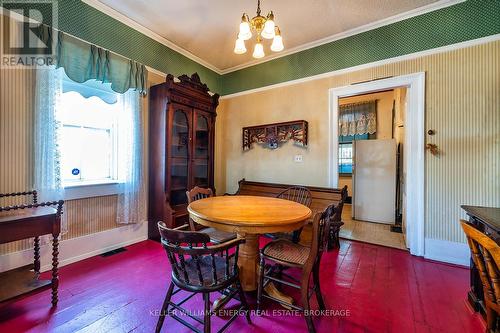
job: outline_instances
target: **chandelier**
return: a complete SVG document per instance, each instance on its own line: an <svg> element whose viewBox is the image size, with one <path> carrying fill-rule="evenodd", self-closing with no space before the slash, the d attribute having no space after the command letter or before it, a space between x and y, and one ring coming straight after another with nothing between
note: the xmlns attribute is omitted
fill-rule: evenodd
<svg viewBox="0 0 500 333"><path fill-rule="evenodd" d="M262 43L262 38L267 39L273 39L270 49L274 52L282 51L284 47L279 27L275 25L273 12L271 10L266 17L262 16L261 17L260 0L258 2L256 16L250 20L247 14L243 13L239 29L239 33L235 44L234 53L238 54L242 54L246 53L245 41L251 39L253 30L257 35L253 53L253 58L261 58L265 56L264 49Z"/></svg>

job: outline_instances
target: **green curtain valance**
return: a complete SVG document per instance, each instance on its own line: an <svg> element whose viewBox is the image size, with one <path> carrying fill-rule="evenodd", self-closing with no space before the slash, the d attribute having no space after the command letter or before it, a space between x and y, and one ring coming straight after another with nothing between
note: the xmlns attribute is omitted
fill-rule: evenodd
<svg viewBox="0 0 500 333"><path fill-rule="evenodd" d="M53 40L52 32L56 31L45 25L40 25L38 33L40 38L45 41L51 40L55 43L56 61L56 66L64 68L66 75L72 80L81 83L93 79L106 83L111 83L111 89L118 93L124 93L130 89L134 89L142 94L147 94L147 70L145 65L123 57L114 53L71 36L62 32L57 32L57 40Z"/></svg>

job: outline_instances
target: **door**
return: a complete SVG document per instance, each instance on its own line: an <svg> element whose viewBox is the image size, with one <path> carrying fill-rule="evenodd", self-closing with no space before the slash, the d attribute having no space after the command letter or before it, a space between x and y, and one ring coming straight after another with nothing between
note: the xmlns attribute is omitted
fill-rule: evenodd
<svg viewBox="0 0 500 333"><path fill-rule="evenodd" d="M190 133L192 109L179 105L173 104L172 107L170 133L168 144L169 167L167 181L167 185L169 189L169 200L171 206L175 206L187 204L186 192L189 188L189 172L191 148L191 138Z"/></svg>
<svg viewBox="0 0 500 333"><path fill-rule="evenodd" d="M197 186L205 188L211 187L210 179L212 154L211 150L212 144L212 128L211 117L208 113L195 109L193 113L193 130L192 175L192 187Z"/></svg>
<svg viewBox="0 0 500 333"><path fill-rule="evenodd" d="M353 211L354 219L365 221L391 224L395 223L396 178L396 162L397 152L396 141L393 139L382 139L380 140L363 140L353 141L354 147L354 157L353 180L354 184Z"/></svg>

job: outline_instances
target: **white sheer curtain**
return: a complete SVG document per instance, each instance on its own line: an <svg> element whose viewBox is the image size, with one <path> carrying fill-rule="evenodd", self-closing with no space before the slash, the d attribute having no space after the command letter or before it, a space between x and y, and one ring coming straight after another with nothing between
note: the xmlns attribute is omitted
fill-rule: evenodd
<svg viewBox="0 0 500 333"><path fill-rule="evenodd" d="M58 141L60 126L57 115L58 105L59 105L62 92L62 69L56 69L52 66L46 67L38 67L36 71L34 119L34 189L38 190L40 201L47 201L60 200L64 198L64 190L62 185L60 169L60 153ZM66 219L62 218L62 231L66 233L67 229Z"/></svg>
<svg viewBox="0 0 500 333"><path fill-rule="evenodd" d="M121 183L121 191L118 196L117 209L117 223L125 224L142 222L146 220L146 208L144 174L143 143L142 95L137 91L131 89L120 96L119 102L122 106L120 111L118 123L118 177Z"/></svg>
<svg viewBox="0 0 500 333"><path fill-rule="evenodd" d="M377 99L372 101L368 101L343 105L339 106L339 136L350 136L368 134L374 134L377 129Z"/></svg>

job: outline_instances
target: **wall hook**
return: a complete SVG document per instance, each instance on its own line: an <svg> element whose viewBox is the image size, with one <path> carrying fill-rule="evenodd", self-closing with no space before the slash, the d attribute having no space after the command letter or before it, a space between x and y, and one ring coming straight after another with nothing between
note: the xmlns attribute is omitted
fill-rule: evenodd
<svg viewBox="0 0 500 333"><path fill-rule="evenodd" d="M425 148L427 149L425 150L430 150L431 154L435 156L439 155L439 149L437 145L435 144L428 143Z"/></svg>

